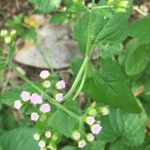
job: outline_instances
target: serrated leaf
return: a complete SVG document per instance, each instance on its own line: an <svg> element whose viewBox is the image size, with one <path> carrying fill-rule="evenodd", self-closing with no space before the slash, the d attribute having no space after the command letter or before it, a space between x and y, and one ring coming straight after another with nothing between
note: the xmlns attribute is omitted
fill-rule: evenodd
<svg viewBox="0 0 150 150"><path fill-rule="evenodd" d="M30 2L34 4L36 10L41 12L44 13L49 13L58 8L59 8L61 1L62 0L43 0L45 1L41 0L27 0Z"/></svg>
<svg viewBox="0 0 150 150"><path fill-rule="evenodd" d="M64 112L60 110L59 110L53 114L52 117L51 116L48 120L48 124L59 132L67 137L71 137L74 129L75 129L76 125L77 127L79 123L78 120L76 120L68 115Z"/></svg>
<svg viewBox="0 0 150 150"><path fill-rule="evenodd" d="M101 133L98 135L98 139L102 140L103 141L110 142L115 141L118 137L118 135L112 130L109 120L108 116L105 116L101 118L101 124L102 128L103 128Z"/></svg>
<svg viewBox="0 0 150 150"><path fill-rule="evenodd" d="M131 52L127 58L125 65L125 69L127 74L130 75L135 75L140 73L146 68L150 61L150 43L148 42L149 43L145 43L138 46L135 50Z"/></svg>
<svg viewBox="0 0 150 150"><path fill-rule="evenodd" d="M32 150L39 150L38 146L34 139L33 140L33 135L35 131L34 129L30 128L16 128L18 129L11 130L7 132L6 132L0 136L0 143L1 147L5 150L27 150L31 149L31 145L32 146Z"/></svg>
<svg viewBox="0 0 150 150"><path fill-rule="evenodd" d="M119 110L112 110L109 117L110 124L113 131L117 134L120 139L125 145L130 146L132 147L141 145L144 141L145 137L145 127L148 121L148 119L145 112L143 110L141 114L137 114L125 113Z"/></svg>
<svg viewBox="0 0 150 150"><path fill-rule="evenodd" d="M128 35L133 37L135 38L139 38L141 40L149 40L150 38L150 34L148 34L150 30L150 18L149 16L147 17L143 17L145 18L136 21L130 24L130 26L128 28L127 33Z"/></svg>
<svg viewBox="0 0 150 150"><path fill-rule="evenodd" d="M127 112L138 113L140 112L140 108L137 103L130 89L129 88L125 75L123 74L121 69L119 65L110 59L105 59L107 60L101 60L101 67L100 71L95 73L92 78L87 78L83 91L90 97L98 102L107 104L113 107L119 108L122 110Z"/></svg>
<svg viewBox="0 0 150 150"><path fill-rule="evenodd" d="M93 10L90 17L90 12L86 12L81 18L80 17L77 21L74 28L73 34L74 40L75 38L78 42L79 49L80 49L82 53L85 53L87 41L88 35L90 38L90 42L92 42L87 44L91 45L95 45L96 47L100 45L106 45L107 43L116 44L121 43L124 38L126 34L126 28L128 24L128 17L129 17L128 13L120 14L115 14L110 18L106 18L102 15L104 14L97 13L96 9L94 12ZM91 17L91 22L90 23L90 19ZM89 29L90 27L90 31Z"/></svg>

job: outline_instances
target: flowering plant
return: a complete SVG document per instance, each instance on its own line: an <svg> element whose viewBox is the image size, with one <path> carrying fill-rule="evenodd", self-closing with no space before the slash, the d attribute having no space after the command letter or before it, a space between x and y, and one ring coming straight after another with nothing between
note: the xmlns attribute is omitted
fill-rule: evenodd
<svg viewBox="0 0 150 150"><path fill-rule="evenodd" d="M149 137L148 132L149 126L145 128L148 123L148 117L149 111L147 111L145 104L147 104L149 99L149 81L150 73L149 69L150 53L150 47L149 34L147 37L147 28L142 28L143 24L147 25L150 21L148 17L130 24L128 22L131 12L133 0L103 0L98 3L93 0L89 5L84 1L74 0L70 2L66 0L64 3L69 4L67 13L71 11L71 15L75 14L74 21L73 38L77 41L79 50L83 58L81 59L75 59L72 63L72 72L75 77L74 82L69 89L66 82L57 75L55 71L45 70L41 71L39 75L39 81L35 82L28 79L17 67L12 59L15 52L15 39L17 31L13 30L10 33L6 30L1 30L1 39L7 46L7 53L0 51L0 70L9 67L20 78L26 82L22 86L9 92L4 92L0 98L2 103L12 107L28 118L29 124L24 128L16 129L13 131L9 131L11 136L10 140L13 144L8 145L3 141L8 141L8 132L0 137L0 149L6 149L11 146L10 150L26 150L30 149L35 150L76 150L80 149L89 150L130 150L141 149L149 150ZM86 102L83 109L79 107L80 97L80 93L84 93L84 98ZM128 37L133 37L124 47L123 42ZM14 139L22 141L21 147L16 144ZM98 55L93 59L94 50L98 50ZM39 1L30 1L39 7ZM137 26L141 28L143 33L139 33Z"/></svg>

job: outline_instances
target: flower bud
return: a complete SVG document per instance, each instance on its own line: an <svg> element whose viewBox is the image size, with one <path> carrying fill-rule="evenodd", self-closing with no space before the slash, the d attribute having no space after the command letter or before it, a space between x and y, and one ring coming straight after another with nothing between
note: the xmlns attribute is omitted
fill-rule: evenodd
<svg viewBox="0 0 150 150"><path fill-rule="evenodd" d="M92 116L88 116L86 119L86 123L89 125L93 125L95 121L95 118Z"/></svg>
<svg viewBox="0 0 150 150"><path fill-rule="evenodd" d="M57 146L56 146L55 142L51 142L47 147L48 148L51 150L57 150Z"/></svg>
<svg viewBox="0 0 150 150"><path fill-rule="evenodd" d="M0 33L0 35L3 39L4 38L8 35L8 31L4 29L2 29Z"/></svg>
<svg viewBox="0 0 150 150"><path fill-rule="evenodd" d="M42 140L40 142L39 140L38 146L41 148L45 148L46 146L46 142Z"/></svg>
<svg viewBox="0 0 150 150"><path fill-rule="evenodd" d="M102 106L104 107L99 107L99 113L103 115L104 116L109 114L109 108L106 106Z"/></svg>
<svg viewBox="0 0 150 150"><path fill-rule="evenodd" d="M19 110L22 106L22 104L20 100L16 100L14 103L14 105L15 109Z"/></svg>
<svg viewBox="0 0 150 150"><path fill-rule="evenodd" d="M42 86L46 88L50 88L51 84L52 83L48 80L47 80L43 82L42 85Z"/></svg>
<svg viewBox="0 0 150 150"><path fill-rule="evenodd" d="M85 140L82 140L78 141L78 146L79 148L83 148L87 145L86 144Z"/></svg>
<svg viewBox="0 0 150 150"><path fill-rule="evenodd" d="M92 125L91 129L92 133L97 135L98 134L99 134L102 129L103 128L99 125L101 124L95 124L93 125Z"/></svg>
<svg viewBox="0 0 150 150"><path fill-rule="evenodd" d="M13 40L16 36L16 30L12 30L10 34L10 36Z"/></svg>
<svg viewBox="0 0 150 150"><path fill-rule="evenodd" d="M91 133L90 133L86 135L87 141L92 142L96 139L95 138L93 134Z"/></svg>
<svg viewBox="0 0 150 150"><path fill-rule="evenodd" d="M36 93L33 93L30 98L31 99L31 103L34 105L38 104L42 104L43 101L41 96Z"/></svg>
<svg viewBox="0 0 150 150"><path fill-rule="evenodd" d="M45 103L40 106L40 111L44 113L47 113L51 111L51 106L47 103Z"/></svg>
<svg viewBox="0 0 150 150"><path fill-rule="evenodd" d="M5 43L7 44L11 44L12 42L12 38L10 36L6 36L4 39Z"/></svg>
<svg viewBox="0 0 150 150"><path fill-rule="evenodd" d="M50 72L48 70L45 70L41 71L41 72L39 76L43 79L45 79L49 77L50 76Z"/></svg>
<svg viewBox="0 0 150 150"><path fill-rule="evenodd" d="M39 118L39 114L35 112L34 111L31 115L31 120L33 121L37 121Z"/></svg>
<svg viewBox="0 0 150 150"><path fill-rule="evenodd" d="M56 88L59 90L61 90L65 88L66 86L66 84L64 80L62 80L56 83Z"/></svg>
<svg viewBox="0 0 150 150"><path fill-rule="evenodd" d="M55 132L52 137L52 141L57 142L58 142L58 141L60 137L59 133Z"/></svg>
<svg viewBox="0 0 150 150"><path fill-rule="evenodd" d="M37 142L40 138L40 135L37 133L36 132L33 136L33 137Z"/></svg>
<svg viewBox="0 0 150 150"><path fill-rule="evenodd" d="M96 116L97 114L97 110L94 108L89 108L88 110L88 114L91 116Z"/></svg>
<svg viewBox="0 0 150 150"><path fill-rule="evenodd" d="M72 135L72 138L76 141L80 140L81 136L80 132L78 131L74 131Z"/></svg>
<svg viewBox="0 0 150 150"><path fill-rule="evenodd" d="M63 93L60 93L56 94L55 98L57 102L61 103L62 101L63 103Z"/></svg>
<svg viewBox="0 0 150 150"><path fill-rule="evenodd" d="M24 102L26 102L30 100L30 93L25 91L23 91L20 96L21 96L21 97Z"/></svg>
<svg viewBox="0 0 150 150"><path fill-rule="evenodd" d="M49 137L50 139L52 135L51 131L47 131L46 133L45 131L45 137L49 139Z"/></svg>

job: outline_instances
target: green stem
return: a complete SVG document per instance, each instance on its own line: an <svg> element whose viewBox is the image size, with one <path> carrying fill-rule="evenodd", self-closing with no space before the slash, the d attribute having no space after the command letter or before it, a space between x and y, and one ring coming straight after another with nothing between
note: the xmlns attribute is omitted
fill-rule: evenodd
<svg viewBox="0 0 150 150"><path fill-rule="evenodd" d="M83 87L86 79L87 74L87 70L88 66L87 64L83 75L83 76L80 86L78 90L73 98L73 100L77 100L76 99L79 95L82 90Z"/></svg>
<svg viewBox="0 0 150 150"><path fill-rule="evenodd" d="M88 57L85 57L84 61L82 65L76 78L71 88L68 93L64 96L64 100L68 99L73 93L75 90L78 84L78 82L79 82L84 71L86 65L89 59Z"/></svg>
<svg viewBox="0 0 150 150"><path fill-rule="evenodd" d="M45 94L46 98L51 100L50 101L50 103L54 105L58 108L62 110L67 113L67 114L71 116L75 119L80 121L82 119L80 117L68 109L62 105L58 103L57 103L55 99L50 99L50 98L49 95L44 93L44 91L35 84L21 73L19 72L14 64L10 64L12 68L16 73L19 77L27 83L38 92L42 95Z"/></svg>

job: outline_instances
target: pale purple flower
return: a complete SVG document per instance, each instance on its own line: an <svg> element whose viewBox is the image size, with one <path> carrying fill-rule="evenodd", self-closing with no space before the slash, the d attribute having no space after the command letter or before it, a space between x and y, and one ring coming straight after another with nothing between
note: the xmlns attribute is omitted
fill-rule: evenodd
<svg viewBox="0 0 150 150"><path fill-rule="evenodd" d="M30 100L30 93L25 91L23 91L20 96L21 96L22 100L25 102Z"/></svg>
<svg viewBox="0 0 150 150"><path fill-rule="evenodd" d="M64 80L62 80L56 83L56 88L60 90L65 88L66 86L66 84Z"/></svg>
<svg viewBox="0 0 150 150"><path fill-rule="evenodd" d="M45 148L46 145L45 141L41 140L40 142L39 140L38 146L41 148Z"/></svg>
<svg viewBox="0 0 150 150"><path fill-rule="evenodd" d="M58 101L59 103L63 102L63 93L60 93L56 94L55 98L57 102Z"/></svg>
<svg viewBox="0 0 150 150"><path fill-rule="evenodd" d="M94 135L92 133L88 133L90 134L86 134L88 135L86 136L88 141L91 142L93 142L95 139Z"/></svg>
<svg viewBox="0 0 150 150"><path fill-rule="evenodd" d="M92 124L91 130L93 134L99 134L102 129L102 126L99 124L94 124L93 126Z"/></svg>
<svg viewBox="0 0 150 150"><path fill-rule="evenodd" d="M47 113L51 111L51 108L49 104L47 103L43 104L40 106L40 111L44 113Z"/></svg>
<svg viewBox="0 0 150 150"><path fill-rule="evenodd" d="M78 131L74 131L72 135L72 138L77 141L80 140L81 136L80 132Z"/></svg>
<svg viewBox="0 0 150 150"><path fill-rule="evenodd" d="M89 125L93 125L95 121L95 117L91 116L90 116L86 118L86 123Z"/></svg>
<svg viewBox="0 0 150 150"><path fill-rule="evenodd" d="M37 142L40 138L40 135L37 133L36 132L33 136L33 137Z"/></svg>
<svg viewBox="0 0 150 150"><path fill-rule="evenodd" d="M22 104L20 100L16 100L14 103L14 105L15 109L19 110L22 106Z"/></svg>
<svg viewBox="0 0 150 150"><path fill-rule="evenodd" d="M86 144L85 140L80 140L78 143L78 147L80 148L84 148L86 145Z"/></svg>
<svg viewBox="0 0 150 150"><path fill-rule="evenodd" d="M45 132L45 137L49 139L50 137L51 139L52 133L50 131L46 131L48 132Z"/></svg>
<svg viewBox="0 0 150 150"><path fill-rule="evenodd" d="M49 77L50 76L50 72L48 70L45 70L41 71L41 72L39 76L43 79L45 79Z"/></svg>
<svg viewBox="0 0 150 150"><path fill-rule="evenodd" d="M32 94L30 100L31 98L31 103L35 105L38 104L42 104L43 101L41 96L36 93L34 93Z"/></svg>
<svg viewBox="0 0 150 150"><path fill-rule="evenodd" d="M31 115L31 120L33 121L37 121L39 118L39 114L35 112L34 111Z"/></svg>

